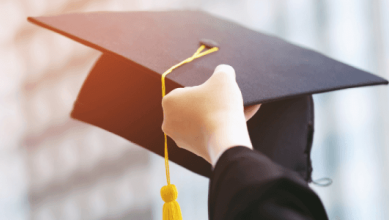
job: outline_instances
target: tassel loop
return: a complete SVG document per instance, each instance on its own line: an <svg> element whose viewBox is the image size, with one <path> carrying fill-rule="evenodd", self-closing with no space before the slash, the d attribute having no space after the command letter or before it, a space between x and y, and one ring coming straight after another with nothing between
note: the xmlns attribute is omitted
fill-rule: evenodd
<svg viewBox="0 0 389 220"><path fill-rule="evenodd" d="M163 220L182 220L182 216L180 207L177 201L176 201L178 194L177 190L174 184L168 184L170 185L163 186L161 189L161 196L163 200L165 203L163 206Z"/></svg>

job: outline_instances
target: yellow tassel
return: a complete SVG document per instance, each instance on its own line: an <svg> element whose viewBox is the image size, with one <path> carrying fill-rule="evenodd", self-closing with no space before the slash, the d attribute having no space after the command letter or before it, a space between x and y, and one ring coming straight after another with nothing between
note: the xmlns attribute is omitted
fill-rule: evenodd
<svg viewBox="0 0 389 220"><path fill-rule="evenodd" d="M170 178L168 154L167 141L167 137L164 133L164 141L165 165L166 173L167 185L161 188L161 196L165 203L163 207L163 220L182 220L182 216L179 204L176 200L178 192L174 184L170 184ZM214 52L218 51L218 47L214 47L203 52L201 52L205 49L205 45L201 45L198 49L192 56L177 64L172 67L163 73L161 78L162 84L162 97L164 97L166 93L165 88L165 78L170 72L186 63L193 61L193 60Z"/></svg>
<svg viewBox="0 0 389 220"><path fill-rule="evenodd" d="M180 207L177 201L176 201L178 193L176 188L174 184L168 184L170 185L163 186L161 189L161 196L165 203L163 206L163 220L182 220L182 216Z"/></svg>

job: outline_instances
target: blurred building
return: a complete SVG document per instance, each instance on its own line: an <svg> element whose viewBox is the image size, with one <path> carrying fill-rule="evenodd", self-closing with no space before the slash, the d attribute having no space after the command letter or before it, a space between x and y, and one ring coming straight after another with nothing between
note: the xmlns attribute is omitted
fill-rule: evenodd
<svg viewBox="0 0 389 220"><path fill-rule="evenodd" d="M22 151L27 182L28 213L25 217L33 219L152 219L152 201L148 190L150 181L149 174L150 158L149 153L120 138L100 129L78 122L69 118L69 114L79 89L89 70L98 56L98 52L75 43L70 40L27 23L24 15L23 24L16 32L14 39L18 51L18 56L22 58L25 74L21 83L21 115L25 124L25 129L21 137L20 151ZM48 14L57 14L72 11L82 11L91 7L105 8L109 1L91 1L64 1L60 3L48 2L21 1L17 7L25 6L14 10L25 10L23 14L27 15ZM34 9L31 4L36 4ZM14 2L8 4L18 4Z"/></svg>
<svg viewBox="0 0 389 220"><path fill-rule="evenodd" d="M164 0L0 0L0 219L27 219L40 220L63 219L161 219L163 202L159 194L160 187L166 183L163 159L117 136L98 128L70 119L69 114L80 87L100 53L59 35L28 23L25 17L73 12L101 11L200 9L234 21L253 29L278 36L292 42L321 52L331 57L376 74L389 78L389 0L246 0L242 1L224 0L201 1ZM355 89L315 96L316 131L312 155L314 172L313 180L328 177L334 181L331 186L323 188L312 185L322 198L331 219L385 219L389 214L386 208L389 204L389 118L388 89L384 87ZM171 170L172 182L177 185L179 193L178 198L185 219L207 219L207 204L208 180L172 164Z"/></svg>

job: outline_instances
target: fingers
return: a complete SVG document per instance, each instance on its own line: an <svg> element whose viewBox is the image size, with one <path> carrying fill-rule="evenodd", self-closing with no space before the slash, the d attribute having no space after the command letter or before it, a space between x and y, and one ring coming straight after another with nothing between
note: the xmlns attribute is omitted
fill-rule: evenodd
<svg viewBox="0 0 389 220"><path fill-rule="evenodd" d="M171 126L167 119L171 114L171 111L174 111L175 107L175 102L174 97L178 95L181 92L179 88L173 90L164 97L163 96L162 103L163 112L164 116L163 119L162 128L163 132L170 136L171 135L170 130Z"/></svg>
<svg viewBox="0 0 389 220"><path fill-rule="evenodd" d="M216 67L213 74L204 84L197 86L181 88L177 88L168 93L162 100L162 105L164 113L164 120L162 125L162 129L166 134L170 134L171 121L166 122L166 117L176 114L179 109L192 108L193 103L196 103L200 100L206 100L213 105L220 102L227 106L234 105L243 107L243 101L241 92L236 81L235 69L229 65L221 64Z"/></svg>
<svg viewBox="0 0 389 220"><path fill-rule="evenodd" d="M244 113L246 120L247 121L253 117L259 109L261 105L262 104L256 104L258 105L253 105L244 107Z"/></svg>
<svg viewBox="0 0 389 220"><path fill-rule="evenodd" d="M173 135L172 131L173 131L175 126L177 126L176 122L177 118L176 116L178 111L179 112L184 108L188 107L188 103L187 105L188 100L193 100L193 92L190 92L191 88L176 88L170 92L162 98L162 107L164 116L163 118L162 129L168 136L172 136Z"/></svg>

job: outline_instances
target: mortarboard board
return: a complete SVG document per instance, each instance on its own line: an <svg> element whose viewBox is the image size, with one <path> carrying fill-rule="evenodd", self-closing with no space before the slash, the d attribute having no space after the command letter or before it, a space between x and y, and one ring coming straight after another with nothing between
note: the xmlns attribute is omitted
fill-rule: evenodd
<svg viewBox="0 0 389 220"><path fill-rule="evenodd" d="M242 92L245 106L264 102L257 114L248 123L248 129L254 148L265 154L274 161L301 174L307 181L311 181L311 171L310 152L313 135L313 105L312 94L355 87L384 84L389 82L379 77L334 60L314 51L291 44L281 39L254 31L229 21L198 11L171 11L167 12L104 12L69 14L56 16L28 18L31 22L61 34L83 44L103 52L92 69L83 85L75 103L71 116L76 119L95 125L125 138L159 155L164 156L163 142L164 138L161 129L163 118L161 103L161 74L193 53L201 43L218 45L219 51L181 66L168 75L166 79L167 92L179 87L199 85L208 79L217 65L224 63L234 67L238 84ZM198 174L209 177L211 173L211 165L202 158L176 146L175 142L169 139L169 158L174 162Z"/></svg>

